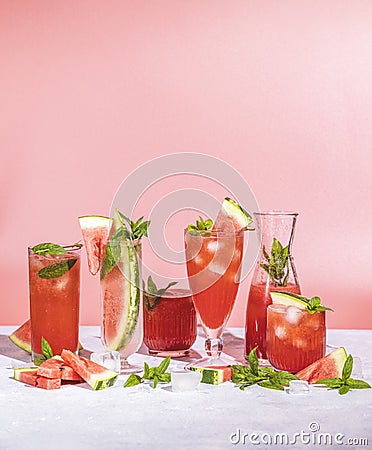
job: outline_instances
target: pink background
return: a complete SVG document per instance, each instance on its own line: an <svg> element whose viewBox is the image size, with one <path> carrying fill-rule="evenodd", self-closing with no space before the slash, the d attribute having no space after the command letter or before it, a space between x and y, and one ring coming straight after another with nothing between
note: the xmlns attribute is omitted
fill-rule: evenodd
<svg viewBox="0 0 372 450"><path fill-rule="evenodd" d="M221 158L238 169L252 187L262 209L288 209L300 212L294 247L296 263L304 294L321 296L323 302L337 311L329 316L328 325L334 328L371 328L372 180L372 2L366 1L180 1L39 1L1 0L0 5L0 82L1 214L0 221L1 251L1 307L0 324L18 324L28 318L27 245L45 241L70 242L81 238L76 216L93 213L108 214L115 191L130 171L154 157L173 152L201 152ZM100 316L99 281L89 275L84 256L81 324L97 324ZM242 327L249 282L249 278L242 284L230 325Z"/></svg>

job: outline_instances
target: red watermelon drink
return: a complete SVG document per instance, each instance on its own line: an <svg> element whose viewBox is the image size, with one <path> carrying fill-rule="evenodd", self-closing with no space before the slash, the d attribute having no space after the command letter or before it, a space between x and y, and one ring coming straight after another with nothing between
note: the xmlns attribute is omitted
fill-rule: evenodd
<svg viewBox="0 0 372 450"><path fill-rule="evenodd" d="M222 346L221 334L231 314L239 286L244 242L244 231L252 221L249 215L233 200L226 198L223 203L219 214L214 225L210 219L204 221L201 217L194 225L189 225L185 232L185 243L186 261L189 285L192 293L194 305L206 335L205 347L208 357L193 363L192 367L205 367L222 366L231 364L220 357Z"/></svg>
<svg viewBox="0 0 372 450"><path fill-rule="evenodd" d="M42 337L48 342L54 354L60 354L64 348L77 353L78 347L79 314L80 292L80 244L76 245L63 247L52 243L44 243L28 249L29 273L30 310L31 322L31 346L33 359L43 359L42 344Z"/></svg>
<svg viewBox="0 0 372 450"><path fill-rule="evenodd" d="M154 293L144 292L144 342L148 348L150 354L157 354L160 356L166 356L179 357L187 355L196 338L196 314L192 299L191 291L183 289L166 289L164 293L159 294L159 289Z"/></svg>
<svg viewBox="0 0 372 450"><path fill-rule="evenodd" d="M318 296L311 299L281 291L271 293L273 303L267 307L267 334L266 338L268 359L273 366L278 369L291 372L298 372L324 356L326 348L326 336L325 311L330 309L321 305Z"/></svg>
<svg viewBox="0 0 372 450"><path fill-rule="evenodd" d="M257 284L251 284L248 299L248 305L246 317L246 336L245 340L246 346L245 350L247 355L255 347L257 347L257 354L260 358L267 359L266 344L266 334L267 312L267 308L272 302L270 292L277 291L289 292L296 294L301 294L299 284L294 284L288 283L287 286L275 286L268 282L267 283Z"/></svg>

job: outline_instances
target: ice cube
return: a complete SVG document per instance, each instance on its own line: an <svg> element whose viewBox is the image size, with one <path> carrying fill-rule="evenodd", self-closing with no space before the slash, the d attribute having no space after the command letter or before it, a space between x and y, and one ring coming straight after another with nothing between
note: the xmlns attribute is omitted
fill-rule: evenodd
<svg viewBox="0 0 372 450"><path fill-rule="evenodd" d="M197 388L200 383L202 376L201 372L197 371L190 371L183 369L174 369L171 373L171 377L172 391L176 392L193 391Z"/></svg>
<svg viewBox="0 0 372 450"><path fill-rule="evenodd" d="M209 270L214 273L220 275L224 275L225 271L226 271L227 265L220 264L216 262L211 262L208 266L208 270Z"/></svg>
<svg viewBox="0 0 372 450"><path fill-rule="evenodd" d="M351 376L353 378L360 379L358 378L363 378L362 363L361 358L359 357L353 357L353 368Z"/></svg>
<svg viewBox="0 0 372 450"><path fill-rule="evenodd" d="M308 382L303 380L291 380L289 384L289 387L286 388L286 392L289 394L308 394L310 391Z"/></svg>
<svg viewBox="0 0 372 450"><path fill-rule="evenodd" d="M90 357L91 361L95 362L100 365L105 367L110 370L112 370L118 373L120 373L120 353L116 351L105 351L107 352L95 353L91 353Z"/></svg>
<svg viewBox="0 0 372 450"><path fill-rule="evenodd" d="M207 250L210 252L215 253L218 247L219 249L220 247L220 245L217 240L209 240L207 243Z"/></svg>
<svg viewBox="0 0 372 450"><path fill-rule="evenodd" d="M285 327L284 327L279 326L275 328L275 334L279 339L283 339L284 338L286 334L286 330Z"/></svg>
<svg viewBox="0 0 372 450"><path fill-rule="evenodd" d="M299 320L301 316L301 310L298 308L294 306L289 306L287 309L286 316L286 320L291 324L296 325Z"/></svg>

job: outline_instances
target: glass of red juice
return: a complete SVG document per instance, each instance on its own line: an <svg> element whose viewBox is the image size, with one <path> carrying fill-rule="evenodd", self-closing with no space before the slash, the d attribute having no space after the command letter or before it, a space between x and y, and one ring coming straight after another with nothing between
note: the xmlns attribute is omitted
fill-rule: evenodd
<svg viewBox="0 0 372 450"><path fill-rule="evenodd" d="M305 309L301 309L294 306L287 306L276 304L268 305L267 312L267 334L266 339L268 360L277 369L296 373L324 356L326 348L326 336L325 311L317 311L312 314Z"/></svg>
<svg viewBox="0 0 372 450"><path fill-rule="evenodd" d="M54 355L58 355L65 349L75 352L78 350L79 318L80 292L80 246L60 246L66 253L60 254L37 253L32 249L38 247L28 248L29 276L30 312L31 324L31 341L32 357L34 361L44 359L42 348L42 337L48 342Z"/></svg>
<svg viewBox="0 0 372 450"><path fill-rule="evenodd" d="M161 297L144 292L144 343L148 347L149 353L161 356L181 357L187 355L196 338L197 332L197 328L196 314L190 290L182 289L168 289Z"/></svg>

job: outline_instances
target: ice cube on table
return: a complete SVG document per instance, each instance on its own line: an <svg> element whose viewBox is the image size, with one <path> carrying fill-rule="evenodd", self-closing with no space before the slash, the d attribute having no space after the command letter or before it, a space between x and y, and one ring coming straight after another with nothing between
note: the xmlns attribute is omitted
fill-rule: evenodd
<svg viewBox="0 0 372 450"><path fill-rule="evenodd" d="M286 320L291 324L297 324L301 316L301 310L295 306L288 306L286 314Z"/></svg>
<svg viewBox="0 0 372 450"><path fill-rule="evenodd" d="M289 394L308 394L310 390L309 388L309 384L307 381L301 380L291 380L289 384L289 387L286 388L286 392Z"/></svg>
<svg viewBox="0 0 372 450"><path fill-rule="evenodd" d="M358 378L363 378L362 362L360 357L356 356L357 357L353 357L353 368L351 376L353 378L360 379Z"/></svg>
<svg viewBox="0 0 372 450"><path fill-rule="evenodd" d="M202 376L201 372L197 371L190 371L183 369L174 369L171 373L171 377L172 391L177 392L193 391L197 388L200 383Z"/></svg>
<svg viewBox="0 0 372 450"><path fill-rule="evenodd" d="M120 359L120 353L116 351L108 351L104 352L96 353L91 353L90 358L90 360L105 367L110 370L112 370L118 373L120 373L121 366Z"/></svg>

